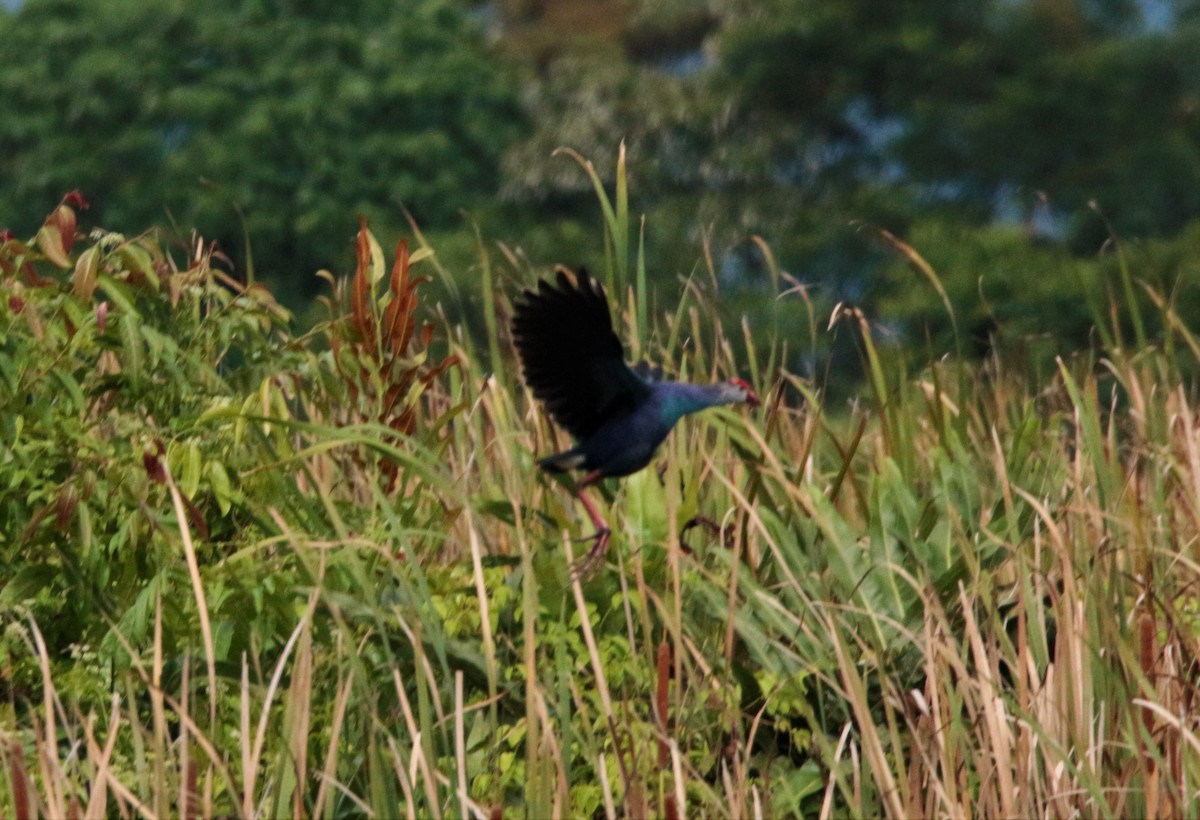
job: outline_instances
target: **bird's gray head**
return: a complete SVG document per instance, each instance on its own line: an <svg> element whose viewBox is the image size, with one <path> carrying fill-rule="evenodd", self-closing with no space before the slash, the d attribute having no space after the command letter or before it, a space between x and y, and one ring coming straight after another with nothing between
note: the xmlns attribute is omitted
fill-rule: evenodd
<svg viewBox="0 0 1200 820"><path fill-rule="evenodd" d="M751 386L745 381L739 378L733 378L721 385L725 400L729 403L745 403L752 407L757 407L762 403Z"/></svg>

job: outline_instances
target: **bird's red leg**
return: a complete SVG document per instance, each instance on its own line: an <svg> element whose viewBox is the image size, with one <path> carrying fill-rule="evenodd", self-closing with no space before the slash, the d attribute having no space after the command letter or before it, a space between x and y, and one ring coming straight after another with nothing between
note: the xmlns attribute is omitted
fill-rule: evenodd
<svg viewBox="0 0 1200 820"><path fill-rule="evenodd" d="M605 520L600 514L593 502L584 494L584 490L590 485L598 481L602 477L598 471L592 471L587 474L579 484L576 493L577 497L585 508L596 531L588 540L596 540L594 544L586 555L577 562L572 569L572 573L575 578L579 578L591 572L599 561L603 560L608 551L611 532Z"/></svg>

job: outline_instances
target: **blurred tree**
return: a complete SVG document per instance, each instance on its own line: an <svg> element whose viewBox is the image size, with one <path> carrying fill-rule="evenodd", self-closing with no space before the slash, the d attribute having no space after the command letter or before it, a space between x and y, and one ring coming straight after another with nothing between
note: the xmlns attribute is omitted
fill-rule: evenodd
<svg viewBox="0 0 1200 820"><path fill-rule="evenodd" d="M1023 195L1027 208L1035 204L1035 192L1044 192L1057 212L1068 218L1068 236L1077 251L1094 251L1105 240L1104 226L1087 211L1087 202L1097 201L1120 233L1139 236L1172 235L1200 212L1200 28L1183 26L1169 32L1113 35L1112 8L1107 26L1089 25L1085 3L1072 15L1071 4L1030 4L1006 11L997 34L979 44L990 52L979 88L968 94L928 94L914 102L915 115L898 151L915 178L957 182L960 198L984 210L1015 189Z"/></svg>
<svg viewBox="0 0 1200 820"><path fill-rule="evenodd" d="M184 234L195 228L240 259L244 223L258 271L287 282L292 293L308 289L317 268L348 262L357 212L400 226L402 203L425 225L457 223L459 211L493 195L500 152L521 130L514 79L492 58L463 13L442 0L378 0L349 4L316 0L228 0L202 5L170 0L30 0L19 14L0 15L4 47L0 55L0 185L9 193L0 204L0 225L31 234L41 214L67 190L81 188L92 202L89 223L145 226L170 217Z"/></svg>
<svg viewBox="0 0 1200 820"><path fill-rule="evenodd" d="M923 2L883 5L862 0L834 0L815 7L800 0L762 0L729 20L720 37L717 76L749 129L782 135L788 144L802 128L835 159L812 170L843 185L850 179L910 186L930 204L954 204L974 223L989 221L1015 196L1030 210L1044 191L1056 212L1070 218L1070 235L1078 250L1094 250L1103 239L1085 206L1096 199L1121 233L1143 236L1173 234L1200 211L1200 27L1179 25L1162 32L1147 31L1140 4L1124 0L1030 0L1018 3L977 0L954 3Z"/></svg>
<svg viewBox="0 0 1200 820"><path fill-rule="evenodd" d="M1173 236L1200 217L1200 24L1193 0L1171 3L1170 14L1151 20L1146 3L1131 0L978 0L881 3L870 0L641 0L630 21L650 20L652 32L631 31L618 43L544 58L526 95L539 130L505 156L505 192L518 202L590 205L586 181L570 163L532 162L557 145L570 145L603 165L620 137L629 143L634 202L649 215L648 251L651 268L685 272L697 265L699 239L710 238L728 286L757 288L762 262L744 240L749 233L765 236L783 267L814 286L813 295L826 305L839 300L916 316L915 306L896 301L890 264L856 224L875 223L911 240L920 253L945 252L924 242L975 245L947 262L947 288L964 300L963 314L984 331L978 349L988 346L989 322L998 322L997 343L1025 336L1038 321L1069 335L1085 333L1089 316L1064 304L1057 294L1075 291L1071 275L1049 276L1055 264L1068 271L1097 252L1113 232L1125 239ZM663 60L683 47L677 38L653 38L674 20L694 37L694 60ZM936 295L916 290L934 312L942 309ZM923 344L919 322L911 322L912 342ZM1000 279L1005 267L1029 273ZM1097 201L1108 223L1088 206Z"/></svg>

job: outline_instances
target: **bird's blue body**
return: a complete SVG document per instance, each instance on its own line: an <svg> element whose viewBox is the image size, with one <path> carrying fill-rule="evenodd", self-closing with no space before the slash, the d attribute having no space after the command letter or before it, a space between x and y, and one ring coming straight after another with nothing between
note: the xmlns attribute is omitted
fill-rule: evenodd
<svg viewBox="0 0 1200 820"><path fill-rule="evenodd" d="M620 477L636 472L648 464L659 446L683 415L738 400L724 385L698 385L676 382L651 382L649 394L645 400L623 412L612 416L570 450L548 457L540 462L544 468L551 470L583 469L607 477Z"/></svg>
<svg viewBox="0 0 1200 820"><path fill-rule="evenodd" d="M554 281L543 280L535 290L524 291L523 299L514 304L512 330L527 385L558 423L576 439L576 447L539 460L540 467L549 471L587 470L577 487L577 495L595 526L595 545L576 570L577 577L591 567L607 552L611 531L583 489L601 478L627 476L647 466L661 443L684 415L718 405L740 403L757 406L759 401L751 386L737 377L716 385L698 385L658 380L648 367L626 365L619 339L613 331L608 302L600 285L582 269L576 275L560 269Z"/></svg>

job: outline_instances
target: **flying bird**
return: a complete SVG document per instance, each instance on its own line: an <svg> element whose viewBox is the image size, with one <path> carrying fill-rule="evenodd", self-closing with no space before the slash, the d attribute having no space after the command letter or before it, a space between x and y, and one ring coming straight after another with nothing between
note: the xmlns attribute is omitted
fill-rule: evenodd
<svg viewBox="0 0 1200 820"><path fill-rule="evenodd" d="M539 467L549 472L586 471L574 493L585 508L595 529L592 549L575 568L576 577L587 573L607 554L611 531L584 489L603 478L627 476L646 467L665 438L682 416L718 405L743 403L758 407L760 400L749 384L738 377L711 386L661 380L645 365L631 366L625 362L623 347L614 331L607 299L603 287L582 268L575 274L560 268L554 281L541 280L536 289L526 289L515 303L511 329L527 386L559 425L577 441L574 447L538 460Z"/></svg>

